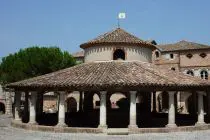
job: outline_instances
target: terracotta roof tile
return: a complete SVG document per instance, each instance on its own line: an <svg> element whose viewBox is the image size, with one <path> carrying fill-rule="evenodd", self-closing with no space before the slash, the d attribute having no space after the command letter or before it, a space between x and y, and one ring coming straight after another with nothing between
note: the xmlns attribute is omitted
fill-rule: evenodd
<svg viewBox="0 0 210 140"><path fill-rule="evenodd" d="M182 41L172 44L157 45L156 47L159 49L161 49L159 50L163 52L172 51L178 51L191 50L206 49L210 49L210 46L202 44L191 42L187 42L189 41L182 40Z"/></svg>
<svg viewBox="0 0 210 140"><path fill-rule="evenodd" d="M118 28L114 30L106 33L102 35L101 35L96 38L85 43L80 45L81 48L85 48L95 45L118 44L138 45L139 46L145 45L152 48L155 48L155 46L148 42L144 41L133 35L120 28Z"/></svg>
<svg viewBox="0 0 210 140"><path fill-rule="evenodd" d="M154 87L166 87L175 86L176 88L181 87L200 87L209 86L210 82L206 80L201 79L170 70L162 69L150 63L135 61L130 62L124 61L111 61L107 62L96 62L86 63L48 74L25 80L13 83L7 85L7 87L12 88L56 88L60 88L64 87L68 89L76 90L87 89L85 90L98 89L115 88L134 87L138 88L147 87L153 88Z"/></svg>

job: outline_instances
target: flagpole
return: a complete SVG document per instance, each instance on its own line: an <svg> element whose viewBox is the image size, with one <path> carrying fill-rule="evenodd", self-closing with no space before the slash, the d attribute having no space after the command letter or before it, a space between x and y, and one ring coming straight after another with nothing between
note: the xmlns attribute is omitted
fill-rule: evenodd
<svg viewBox="0 0 210 140"><path fill-rule="evenodd" d="M120 20L118 16L117 20L118 24L117 22L118 28L120 28Z"/></svg>
<svg viewBox="0 0 210 140"><path fill-rule="evenodd" d="M126 16L125 13L119 13L118 16L117 20L118 24L117 22L118 28L120 28L120 19L125 19Z"/></svg>

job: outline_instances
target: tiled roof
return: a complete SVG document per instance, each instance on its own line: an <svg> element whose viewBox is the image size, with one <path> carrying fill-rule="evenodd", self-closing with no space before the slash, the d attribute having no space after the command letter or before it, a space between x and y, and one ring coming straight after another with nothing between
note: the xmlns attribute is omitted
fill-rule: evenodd
<svg viewBox="0 0 210 140"><path fill-rule="evenodd" d="M159 50L160 48L160 51L164 52L171 51L178 51L191 50L206 49L210 49L210 46L202 44L191 42L189 42L184 40L173 44L171 44L158 45L156 46Z"/></svg>
<svg viewBox="0 0 210 140"><path fill-rule="evenodd" d="M110 32L104 33L106 34L101 35L94 39L89 41L86 43L80 45L80 47L84 49L85 48L95 45L105 45L110 44L115 45L117 44L122 45L126 44L127 45L134 45L141 46L143 45L148 47L155 48L155 46L148 42L144 41L133 35L120 28L118 28Z"/></svg>
<svg viewBox="0 0 210 140"><path fill-rule="evenodd" d="M150 89L158 87L162 89L168 87L172 87L176 90L179 88L187 88L190 90L194 87L200 89L210 85L210 81L200 79L192 76L186 75L180 72L176 72L171 70L162 69L150 63L143 62L137 61L110 61L106 62L98 62L84 63L79 65L48 74L25 80L13 83L7 85L8 88L25 89L37 89L41 88L52 89L59 89L61 88L67 90L67 89L74 90L91 90L95 89L99 90L114 89L127 89L131 88L134 90L140 90L146 87Z"/></svg>
<svg viewBox="0 0 210 140"><path fill-rule="evenodd" d="M73 53L72 56L76 58L79 57L84 57L84 51L78 51L80 52Z"/></svg>

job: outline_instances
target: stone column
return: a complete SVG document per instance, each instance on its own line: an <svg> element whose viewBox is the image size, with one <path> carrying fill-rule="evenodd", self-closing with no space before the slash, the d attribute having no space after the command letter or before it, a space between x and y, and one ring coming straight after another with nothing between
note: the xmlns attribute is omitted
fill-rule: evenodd
<svg viewBox="0 0 210 140"><path fill-rule="evenodd" d="M11 92L7 91L9 92L5 91L4 90L6 99L5 113L5 114L11 116L12 116L12 97Z"/></svg>
<svg viewBox="0 0 210 140"><path fill-rule="evenodd" d="M160 109L161 106L160 105L159 99L159 95L161 92L160 91L156 91L156 108L157 112L158 112L162 111Z"/></svg>
<svg viewBox="0 0 210 140"><path fill-rule="evenodd" d="M168 118L168 122L167 127L176 127L175 120L175 104L174 106L175 102L174 104L174 98L175 92L174 91L170 91L169 93L168 91L169 97L169 103Z"/></svg>
<svg viewBox="0 0 210 140"><path fill-rule="evenodd" d="M83 92L80 91L79 94L80 94L79 99L79 112L82 112L83 110Z"/></svg>
<svg viewBox="0 0 210 140"><path fill-rule="evenodd" d="M198 120L196 124L197 125L204 125L205 124L204 119L204 111L203 100L203 96L205 93L206 92L199 91L198 94Z"/></svg>
<svg viewBox="0 0 210 140"><path fill-rule="evenodd" d="M157 112L156 107L156 92L152 92L152 96L153 94L152 99L153 99L152 101L153 103L152 105L153 109L152 107L152 112L155 113Z"/></svg>
<svg viewBox="0 0 210 140"><path fill-rule="evenodd" d="M37 92L31 92L31 95L29 100L30 104L30 108L29 106L30 109L29 118L29 123L32 124L36 124L36 104Z"/></svg>
<svg viewBox="0 0 210 140"><path fill-rule="evenodd" d="M136 91L130 91L130 121L129 128L137 128L136 121Z"/></svg>
<svg viewBox="0 0 210 140"><path fill-rule="evenodd" d="M59 95L59 102L58 117L58 122L57 126L61 127L65 127L66 126L65 121L65 92L60 92Z"/></svg>
<svg viewBox="0 0 210 140"><path fill-rule="evenodd" d="M19 115L20 108L21 96L21 92L15 92L15 115L14 113L15 117L16 122L17 121L21 121L21 119Z"/></svg>
<svg viewBox="0 0 210 140"><path fill-rule="evenodd" d="M100 101L100 119L99 126L97 127L103 128L107 128L107 124L106 121L107 123L106 114L106 97L107 91L101 91L100 94L100 98L101 96Z"/></svg>

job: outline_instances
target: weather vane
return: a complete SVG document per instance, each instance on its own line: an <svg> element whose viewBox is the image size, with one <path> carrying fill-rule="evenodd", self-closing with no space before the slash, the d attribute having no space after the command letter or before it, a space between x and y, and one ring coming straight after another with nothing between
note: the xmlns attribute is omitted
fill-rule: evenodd
<svg viewBox="0 0 210 140"><path fill-rule="evenodd" d="M120 28L120 19L125 19L126 18L126 14L123 12L122 12L118 14L118 19L117 17L118 24L118 28Z"/></svg>

